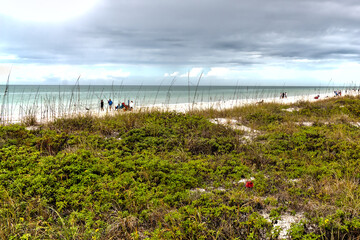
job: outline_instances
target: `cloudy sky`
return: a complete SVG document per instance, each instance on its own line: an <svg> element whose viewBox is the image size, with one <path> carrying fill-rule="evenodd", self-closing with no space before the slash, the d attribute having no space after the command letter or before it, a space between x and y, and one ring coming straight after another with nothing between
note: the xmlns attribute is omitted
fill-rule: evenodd
<svg viewBox="0 0 360 240"><path fill-rule="evenodd" d="M215 85L280 85L284 86L301 85L356 85L360 77L360 2L356 0L254 0L248 1L234 0L87 0L0 0L0 84L4 84L11 68L11 84L73 84L81 74L81 84L168 84L175 78L177 84L187 84L189 75L191 82L196 82L202 73L201 83Z"/></svg>

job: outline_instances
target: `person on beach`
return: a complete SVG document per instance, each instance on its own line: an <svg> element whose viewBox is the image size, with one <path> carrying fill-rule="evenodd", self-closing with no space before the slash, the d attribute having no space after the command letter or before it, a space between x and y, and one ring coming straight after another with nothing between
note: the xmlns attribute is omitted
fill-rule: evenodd
<svg viewBox="0 0 360 240"><path fill-rule="evenodd" d="M102 99L100 103L101 111L104 111L104 101Z"/></svg>
<svg viewBox="0 0 360 240"><path fill-rule="evenodd" d="M123 103L120 104L120 102L117 107L119 109L123 109L124 111L128 110L128 106L123 102Z"/></svg>
<svg viewBox="0 0 360 240"><path fill-rule="evenodd" d="M132 100L129 104L129 108L131 112L132 111L134 106L134 104Z"/></svg>
<svg viewBox="0 0 360 240"><path fill-rule="evenodd" d="M110 112L111 111L113 102L112 101L110 98L108 101L109 107Z"/></svg>
<svg viewBox="0 0 360 240"><path fill-rule="evenodd" d="M287 92L285 92L284 95L285 98L287 98Z"/></svg>

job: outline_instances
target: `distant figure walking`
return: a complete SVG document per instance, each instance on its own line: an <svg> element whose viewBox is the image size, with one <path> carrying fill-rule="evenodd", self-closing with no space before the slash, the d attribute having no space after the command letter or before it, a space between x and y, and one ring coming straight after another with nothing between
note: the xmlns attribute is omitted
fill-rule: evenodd
<svg viewBox="0 0 360 240"><path fill-rule="evenodd" d="M101 111L104 111L104 101L102 99L100 103Z"/></svg>
<svg viewBox="0 0 360 240"><path fill-rule="evenodd" d="M110 112L111 111L113 102L112 101L110 98L108 101L109 107Z"/></svg>
<svg viewBox="0 0 360 240"><path fill-rule="evenodd" d="M134 104L132 100L129 104L129 108L131 112L132 111L134 107Z"/></svg>

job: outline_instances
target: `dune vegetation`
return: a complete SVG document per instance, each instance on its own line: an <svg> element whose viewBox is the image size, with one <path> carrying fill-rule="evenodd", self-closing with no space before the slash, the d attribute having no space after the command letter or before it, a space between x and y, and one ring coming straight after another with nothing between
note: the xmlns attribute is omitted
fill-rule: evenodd
<svg viewBox="0 0 360 240"><path fill-rule="evenodd" d="M284 239L359 239L360 233L360 97L342 97L313 102L299 102L287 105L271 103L244 106L220 111L213 109L183 113L157 111L121 113L102 117L87 115L64 118L30 127L37 122L26 118L22 124L5 125L0 127L0 239Z"/></svg>

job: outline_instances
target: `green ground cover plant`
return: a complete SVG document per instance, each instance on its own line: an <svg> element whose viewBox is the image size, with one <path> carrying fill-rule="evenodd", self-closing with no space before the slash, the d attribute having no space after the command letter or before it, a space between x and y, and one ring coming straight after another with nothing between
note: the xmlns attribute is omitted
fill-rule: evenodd
<svg viewBox="0 0 360 240"><path fill-rule="evenodd" d="M22 124L0 126L0 239L281 239L359 239L360 233L360 159L360 128L356 125L360 120L360 99L356 97L343 97L314 102L300 102L289 105L268 103L218 111L214 109L181 113L161 111L124 113L99 117L89 115L58 119L28 130L25 125L35 123L27 121ZM224 125L211 123L212 118L236 119L238 124L257 130L257 134L246 140L247 132ZM284 236L278 223L288 215L302 217L294 223ZM245 188L245 180L252 180L254 188ZM287 112L290 107L297 110Z"/></svg>

